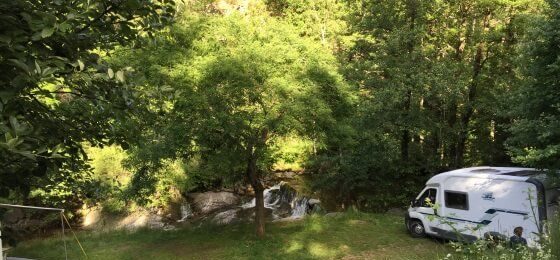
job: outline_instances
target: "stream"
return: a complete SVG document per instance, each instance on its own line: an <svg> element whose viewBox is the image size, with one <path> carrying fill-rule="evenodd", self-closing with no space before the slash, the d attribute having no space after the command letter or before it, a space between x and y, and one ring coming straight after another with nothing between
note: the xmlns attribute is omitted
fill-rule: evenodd
<svg viewBox="0 0 560 260"><path fill-rule="evenodd" d="M264 204L266 210L265 215L269 221L279 221L295 219L299 219L312 212L320 211L320 202L319 200L300 195L296 190L283 181L264 190ZM253 220L255 212L255 199L253 198L249 201L243 202L227 207L221 208L205 216L198 216L198 219L206 220L218 224L226 224ZM184 222L197 217L192 205L186 200L180 207L181 217L177 222Z"/></svg>

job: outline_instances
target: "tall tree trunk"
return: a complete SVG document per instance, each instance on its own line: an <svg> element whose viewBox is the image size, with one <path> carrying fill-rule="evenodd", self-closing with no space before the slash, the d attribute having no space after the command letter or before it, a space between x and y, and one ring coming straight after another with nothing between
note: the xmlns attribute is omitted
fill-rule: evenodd
<svg viewBox="0 0 560 260"><path fill-rule="evenodd" d="M402 131L401 138L401 159L403 163L407 163L409 158L409 145L411 140L410 136L410 132L407 128L407 126L404 126L405 129ZM412 94L410 90L406 92L406 94L404 106L405 113L405 117L407 117L409 113L411 106L411 102Z"/></svg>
<svg viewBox="0 0 560 260"><path fill-rule="evenodd" d="M467 21L468 14L470 10L470 7L467 3L459 2L459 18L457 25L458 34L456 43L455 44L455 50L454 59L457 64L463 63L464 53L467 42L471 35L468 28ZM448 140L447 151L445 154L447 155L447 159L451 168L459 168L459 163L457 153L460 133L455 133L453 132ZM458 110L459 104L456 98L453 97L449 105L449 112L447 118L447 122L449 129L455 129L459 117ZM458 69L454 75L456 78L460 78L462 73L462 69Z"/></svg>
<svg viewBox="0 0 560 260"><path fill-rule="evenodd" d="M262 182L262 178L261 173L257 167L258 151L266 146L266 142L268 138L268 129L262 129L258 134L256 138L251 141L248 145L247 150L247 170L246 175L255 193L255 220L256 234L258 238L263 238L265 234L265 222L264 191L264 186Z"/></svg>
<svg viewBox="0 0 560 260"><path fill-rule="evenodd" d="M471 79L468 90L467 102L466 103L465 110L461 117L461 130L459 133L459 138L457 146L457 164L459 167L463 166L466 148L466 143L468 138L469 128L469 124L471 119L474 112L475 99L477 98L478 86L478 79L485 62L487 58L484 53L485 45L485 41L480 41L477 46L477 47L473 63L473 71ZM484 31L489 25L490 17L490 13L485 15L485 16L482 22L482 26L481 30Z"/></svg>
<svg viewBox="0 0 560 260"><path fill-rule="evenodd" d="M403 124L404 129L402 130L401 137L401 159L404 163L408 163L411 138L411 133L406 124ZM413 77L412 73L407 73L408 82L405 83L406 91L404 103L404 115L405 121L407 121L410 113L412 102L412 92L413 86L410 86ZM408 17L410 22L409 27L410 33L415 31L418 8L418 1L414 0L408 0L407 5ZM407 47L408 58L412 57L416 43L416 39L413 37L408 40Z"/></svg>
<svg viewBox="0 0 560 260"><path fill-rule="evenodd" d="M258 171L256 163L257 159L254 151L252 145L250 145L250 151L248 160L247 171L247 176L254 191L255 195L255 220L256 234L258 238L263 238L265 234L265 219L264 196L264 187L261 181Z"/></svg>
<svg viewBox="0 0 560 260"><path fill-rule="evenodd" d="M264 188L262 184L253 187L255 192L255 223L256 233L257 237L262 238L265 236L265 218L264 195Z"/></svg>
<svg viewBox="0 0 560 260"><path fill-rule="evenodd" d="M451 168L457 168L457 161L456 159L458 134L452 133L448 139L447 150L446 154L448 163ZM447 119L447 124L450 129L454 129L456 125L458 107L457 102L454 98L450 103L449 108Z"/></svg>
<svg viewBox="0 0 560 260"><path fill-rule="evenodd" d="M484 43L479 43L477 48L473 65L473 72L471 82L469 86L468 93L468 98L465 110L461 118L461 130L459 134L459 139L457 147L456 161L459 168L463 166L466 147L466 142L468 137L469 129L469 124L471 119L474 112L474 105L477 94L478 80L484 61L484 53L483 55Z"/></svg>

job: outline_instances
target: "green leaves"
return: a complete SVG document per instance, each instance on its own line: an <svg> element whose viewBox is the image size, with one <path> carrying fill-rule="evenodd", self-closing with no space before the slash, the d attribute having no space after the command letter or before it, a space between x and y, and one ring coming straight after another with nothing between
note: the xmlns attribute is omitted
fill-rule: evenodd
<svg viewBox="0 0 560 260"><path fill-rule="evenodd" d="M117 80L121 81L119 82L124 82L125 80L124 76L124 72L122 70L118 70L120 71L117 71L116 76Z"/></svg>
<svg viewBox="0 0 560 260"><path fill-rule="evenodd" d="M196 185L204 187L215 182L234 183L242 182L246 169L250 146L255 147L254 154L258 159L257 166L264 174L283 158L273 156L285 145L284 138L309 139L319 142L327 129L336 129L343 124L338 121L340 115L347 116L352 107L347 88L337 70L336 60L328 49L316 42L300 36L298 30L288 22L262 15L251 17L234 16L206 16L196 19L182 21L171 29L169 36L165 35L143 50L134 49L113 55L116 65L129 65L141 72L128 80L134 81L141 78L146 87L142 92L149 95L150 109L154 117L143 117L142 143L134 149L134 166L138 169L148 169L141 174L155 173L166 159L191 158L200 158L193 167ZM117 70L115 78L121 78Z"/></svg>
<svg viewBox="0 0 560 260"><path fill-rule="evenodd" d="M529 78L522 87L518 90L510 101L514 105L510 114L516 117L509 129L513 135L507 141L507 147L514 161L531 167L557 170L560 169L560 123L560 94L559 90L560 68L558 61L560 50L556 47L560 42L557 36L560 25L560 5L555 1L547 1L550 6L546 16L539 24L539 28L533 31L525 44L529 47L527 52L529 67L524 72Z"/></svg>
<svg viewBox="0 0 560 260"><path fill-rule="evenodd" d="M8 59L8 61L14 65L28 74L31 74L31 71L25 62L21 60L15 59Z"/></svg>
<svg viewBox="0 0 560 260"><path fill-rule="evenodd" d="M107 76L108 74L109 79L111 79L115 78L118 82L123 83L125 82L124 70L119 70L115 73L110 67L107 71Z"/></svg>
<svg viewBox="0 0 560 260"><path fill-rule="evenodd" d="M158 30L168 23L173 14L173 1L165 0L146 1L142 0L111 1L91 0L66 1L62 0L38 2L24 0L0 1L0 23L2 27L0 34L0 66L2 73L0 81L0 149L0 190L9 189L28 192L47 179L39 179L55 171L60 173L70 169L80 172L77 168L83 168L86 159L81 151L82 144L86 142L96 145L108 142L124 143L124 134L120 131L121 123L126 116L136 104L131 93L132 85L126 85L124 71L116 69L110 80L105 71L107 67L103 58L116 47L141 41L141 34ZM80 178L75 174L69 174L75 178ZM125 4L126 8L116 8ZM29 194L19 194L23 198Z"/></svg>
<svg viewBox="0 0 560 260"><path fill-rule="evenodd" d="M54 33L55 29L54 27L46 27L42 29L41 33L41 37L43 38L47 38L49 37Z"/></svg>

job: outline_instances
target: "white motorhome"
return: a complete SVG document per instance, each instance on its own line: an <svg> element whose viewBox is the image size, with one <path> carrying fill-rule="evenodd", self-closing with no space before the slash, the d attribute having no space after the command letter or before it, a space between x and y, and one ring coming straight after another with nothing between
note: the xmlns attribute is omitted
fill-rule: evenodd
<svg viewBox="0 0 560 260"><path fill-rule="evenodd" d="M545 172L526 168L486 167L472 167L445 172L434 176L426 182L426 186L412 202L405 217L405 223L412 236L416 237L433 236L451 240L472 241L489 236L507 238L513 235L514 228L520 226L524 229L523 235L532 247L538 240L538 236L543 230L543 222L557 213L559 192L558 186L552 184Z"/></svg>

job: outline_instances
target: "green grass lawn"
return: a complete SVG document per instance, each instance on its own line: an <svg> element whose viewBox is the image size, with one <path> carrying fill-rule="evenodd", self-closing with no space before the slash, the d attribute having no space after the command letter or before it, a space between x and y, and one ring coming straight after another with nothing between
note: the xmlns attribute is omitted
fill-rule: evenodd
<svg viewBox="0 0 560 260"><path fill-rule="evenodd" d="M186 228L172 231L142 230L133 232L115 231L101 233L81 232L78 236L90 259L440 259L450 252L450 247L432 239L413 239L407 234L401 217L391 215L356 213L346 213L338 217L311 216L301 221L268 223L267 228L267 237L262 240L256 239L251 224L243 224L223 226L207 226L196 228ZM62 241L58 238L35 240L21 243L10 255L40 259L63 259ZM67 241L69 252L69 259L82 259L81 251L75 241Z"/></svg>

